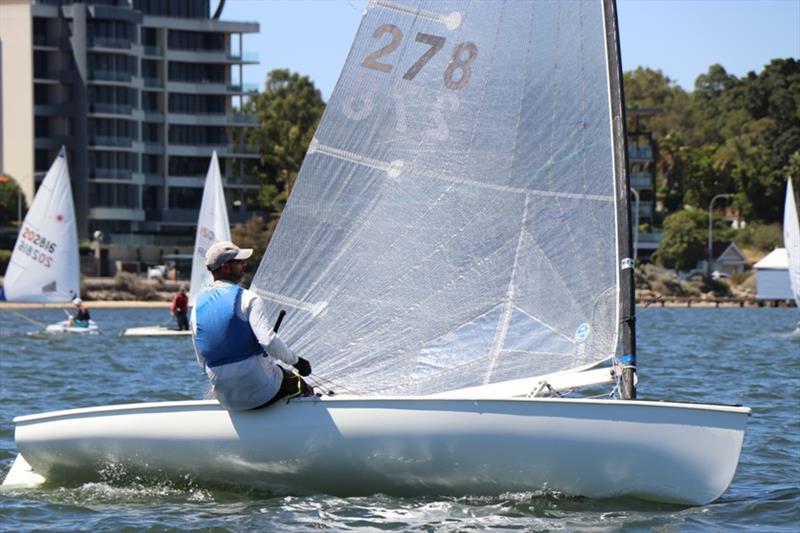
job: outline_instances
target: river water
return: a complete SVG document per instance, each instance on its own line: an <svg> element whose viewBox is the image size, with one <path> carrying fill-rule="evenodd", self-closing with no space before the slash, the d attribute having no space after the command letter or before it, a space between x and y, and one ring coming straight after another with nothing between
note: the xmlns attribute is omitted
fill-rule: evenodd
<svg viewBox="0 0 800 533"><path fill-rule="evenodd" d="M734 309L655 309L638 310L639 393L644 398L742 404L752 408L740 464L730 489L717 501L702 507L684 507L649 503L627 499L593 500L539 492L492 496L396 498L383 495L353 498L296 495L170 483L111 482L0 491L0 530L117 531L306 531L312 529L335 531L550 531L797 531L800 523L800 336L791 334L800 316L797 309L762 308ZM157 324L170 317L162 310L136 309L96 309L92 315L104 332L93 337L26 335L37 328L8 310L0 310L0 476L4 477L15 456L12 417L59 409L118 403L196 399L204 396L207 386L187 338L122 338L116 334L126 327ZM30 319L49 324L64 319L61 310L24 311Z"/></svg>

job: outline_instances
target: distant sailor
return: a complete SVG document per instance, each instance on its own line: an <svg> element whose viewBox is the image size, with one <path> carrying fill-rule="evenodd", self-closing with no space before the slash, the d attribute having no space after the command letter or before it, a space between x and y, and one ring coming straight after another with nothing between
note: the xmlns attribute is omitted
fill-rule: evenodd
<svg viewBox="0 0 800 533"><path fill-rule="evenodd" d="M67 323L68 327L81 327L85 328L89 326L90 320L90 314L88 309L82 302L81 298L75 297L72 302L75 307L75 314L69 317Z"/></svg>
<svg viewBox="0 0 800 533"><path fill-rule="evenodd" d="M174 297L171 306L171 313L176 319L178 330L184 331L189 329L188 306L187 285L182 284L178 293Z"/></svg>
<svg viewBox="0 0 800 533"><path fill-rule="evenodd" d="M212 272L214 282L199 294L191 314L192 335L198 362L204 370L212 386L213 393L223 407L230 410L245 410L265 407L281 399L302 395L313 395L313 390L300 376L310 376L311 366L307 360L296 355L277 335L267 317L263 301L253 292L238 286L246 267L246 261L252 254L252 249L241 249L228 240L211 245L205 256L206 267ZM277 365L273 357L297 368L299 376Z"/></svg>

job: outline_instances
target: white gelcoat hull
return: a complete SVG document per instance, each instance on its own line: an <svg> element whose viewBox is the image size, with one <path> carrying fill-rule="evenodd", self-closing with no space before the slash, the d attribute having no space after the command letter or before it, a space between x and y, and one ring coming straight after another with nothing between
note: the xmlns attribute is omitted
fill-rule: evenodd
<svg viewBox="0 0 800 533"><path fill-rule="evenodd" d="M71 410L16 418L16 446L35 472L50 480L101 480L100 471L164 477L265 487L271 489L351 495L382 493L405 495L420 494L490 494L543 489L591 497L632 496L648 500L701 505L716 499L726 490L736 470L749 408L634 401L545 399L493 400L382 398L344 398L305 398L255 411L228 413L214 401L167 402Z"/></svg>
<svg viewBox="0 0 800 533"><path fill-rule="evenodd" d="M84 334L99 333L99 328L94 321L90 320L88 327L82 327L68 326L68 322L64 321L46 326L45 331L47 333L75 333Z"/></svg>
<svg viewBox="0 0 800 533"><path fill-rule="evenodd" d="M144 326L142 327L137 327L125 329L120 335L123 336L184 336L191 337L191 330L179 330L161 326Z"/></svg>

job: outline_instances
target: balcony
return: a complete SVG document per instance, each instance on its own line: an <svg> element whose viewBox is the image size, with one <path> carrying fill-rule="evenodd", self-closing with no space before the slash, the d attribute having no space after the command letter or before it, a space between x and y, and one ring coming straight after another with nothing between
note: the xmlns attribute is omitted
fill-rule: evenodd
<svg viewBox="0 0 800 533"><path fill-rule="evenodd" d="M163 209L149 210L145 211L145 220L149 222L178 223L176 224L196 224L200 209L171 208L169 209Z"/></svg>
<svg viewBox="0 0 800 533"><path fill-rule="evenodd" d="M131 39L122 38L106 37L95 36L87 38L87 45L91 48L102 48L125 49L131 49Z"/></svg>
<svg viewBox="0 0 800 533"><path fill-rule="evenodd" d="M216 125L220 126L233 125L240 125L245 126L258 124L258 117L254 115L239 113L215 113L193 112L181 111L183 112L171 112L169 116L170 122L174 124L197 125Z"/></svg>
<svg viewBox="0 0 800 533"><path fill-rule="evenodd" d="M649 161L653 160L653 151L652 146L646 145L641 145L639 146L633 145L628 147L628 155L631 160L640 160Z"/></svg>
<svg viewBox="0 0 800 533"><path fill-rule="evenodd" d="M124 104L105 103L99 102L101 103L93 103L89 105L89 113L106 114L131 115L133 106Z"/></svg>
<svg viewBox="0 0 800 533"><path fill-rule="evenodd" d="M132 145L132 139L128 137L109 136L95 135L90 138L90 144L96 146L119 147L126 147L130 148Z"/></svg>
<svg viewBox="0 0 800 533"><path fill-rule="evenodd" d="M133 172L129 169L117 168L118 169L104 168L97 168L89 170L90 178L95 179L127 180L128 181L132 179Z"/></svg>
<svg viewBox="0 0 800 533"><path fill-rule="evenodd" d="M634 173L630 175L630 183L631 187L638 189L652 189L653 185L653 178L650 174L642 173Z"/></svg>
<svg viewBox="0 0 800 533"><path fill-rule="evenodd" d="M159 57L163 57L163 49L158 46L143 46L143 52L145 56Z"/></svg>
<svg viewBox="0 0 800 533"><path fill-rule="evenodd" d="M163 80L162 80L158 78L143 78L143 82L145 87L160 88L164 86Z"/></svg>
<svg viewBox="0 0 800 533"><path fill-rule="evenodd" d="M88 219L97 220L116 220L137 221L141 221L145 220L145 211L137 208L119 207L93 207L89 209Z"/></svg>
<svg viewBox="0 0 800 533"><path fill-rule="evenodd" d="M96 69L89 72L89 77L90 81L101 81L122 82L131 83L132 75L129 71L107 70Z"/></svg>

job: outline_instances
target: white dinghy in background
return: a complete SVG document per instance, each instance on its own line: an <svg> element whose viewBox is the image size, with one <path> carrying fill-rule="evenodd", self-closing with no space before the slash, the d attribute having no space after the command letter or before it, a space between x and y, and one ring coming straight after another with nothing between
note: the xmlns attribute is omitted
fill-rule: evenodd
<svg viewBox="0 0 800 533"><path fill-rule="evenodd" d="M143 326L139 327L127 328L119 334L122 336L132 336L136 337L141 336L154 336L177 337L184 337L191 336L191 331L187 330L179 330L174 327L162 326Z"/></svg>
<svg viewBox="0 0 800 533"><path fill-rule="evenodd" d="M4 279L3 293L6 300L14 302L68 303L80 295L80 277L77 227L65 148L62 147L38 189L21 228ZM67 320L45 327L46 333L96 333L100 330L94 321L90 321L87 327L69 326Z"/></svg>
<svg viewBox="0 0 800 533"><path fill-rule="evenodd" d="M95 334L101 332L98 326L93 320L89 320L87 325L84 326L70 325L69 321L65 320L54 324L50 324L46 326L45 331L47 333L66 333L89 334Z"/></svg>
<svg viewBox="0 0 800 533"><path fill-rule="evenodd" d="M793 187L791 177L787 182L783 224L784 244L788 258L788 270L790 279L790 283L793 295L797 308L800 309L800 214L797 208L796 196ZM799 319L795 332L800 335L800 321Z"/></svg>
<svg viewBox="0 0 800 533"><path fill-rule="evenodd" d="M252 286L265 301L272 315L288 310L281 336L314 365L315 371L350 396L303 398L250 412L226 412L214 401L139 404L91 408L15 417L19 479L78 480L103 479L103 472L266 487L280 491L319 491L337 494L486 494L539 490L594 497L626 496L684 504L706 504L723 494L735 474L750 409L741 407L636 400L633 262L616 7L613 0L585 1L430 2L370 1L355 41ZM559 397L583 386L605 399Z"/></svg>
<svg viewBox="0 0 800 533"><path fill-rule="evenodd" d="M76 222L65 148L62 147L38 189L21 228L4 277L4 296L7 301L17 302L68 303L80 295L79 253Z"/></svg>
<svg viewBox="0 0 800 533"><path fill-rule="evenodd" d="M205 255L207 248L217 242L230 240L230 228L220 170L216 151L214 150L206 177L199 215L193 256L189 296L189 306L193 306L197 295L212 281L212 276L205 266ZM122 332L121 336L191 336L191 330L181 330L160 325L129 328Z"/></svg>

